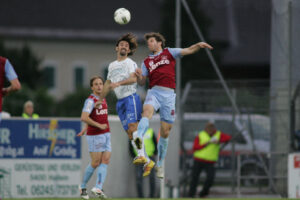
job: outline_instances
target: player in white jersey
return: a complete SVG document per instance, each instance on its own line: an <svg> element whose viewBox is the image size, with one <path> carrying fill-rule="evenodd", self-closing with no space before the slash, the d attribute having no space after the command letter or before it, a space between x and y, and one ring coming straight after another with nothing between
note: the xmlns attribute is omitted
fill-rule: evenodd
<svg viewBox="0 0 300 200"><path fill-rule="evenodd" d="M112 88L117 96L118 101L116 107L118 114L124 129L127 133L132 145L138 151L138 156L134 159L133 164L148 164L153 162L147 157L145 155L144 147L137 148L133 140L133 133L137 131L138 122L141 119L142 105L140 98L138 94L136 94L137 86L137 78L135 72L137 65L132 59L127 57L133 54L137 47L137 43L136 38L133 34L127 33L118 40L116 44L117 60L113 61L109 66L107 79L105 83L103 92L100 99L103 99Z"/></svg>

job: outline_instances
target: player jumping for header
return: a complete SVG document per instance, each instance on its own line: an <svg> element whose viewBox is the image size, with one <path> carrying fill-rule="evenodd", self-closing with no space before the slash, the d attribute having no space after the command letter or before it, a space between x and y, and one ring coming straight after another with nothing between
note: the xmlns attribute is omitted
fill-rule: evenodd
<svg viewBox="0 0 300 200"><path fill-rule="evenodd" d="M175 65L177 57L193 54L202 48L207 48L212 49L212 46L204 42L199 42L187 48L165 48L165 38L159 33L150 32L145 34L145 39L151 53L143 62L141 68L136 69L136 74L138 78L138 82L140 85L144 85L148 76L149 80L149 90L148 88L146 99L143 106L143 114L138 126L138 133L134 139L137 147L141 149L143 141L143 137L149 126L149 119L151 119L155 111L159 109L161 122L160 131L160 138L157 145L158 151L158 160L156 166L156 174L158 178L163 178L164 176L162 168L162 163L166 155L170 130L175 119L175 101L176 95L174 91L176 86L175 79ZM149 165L144 168L144 175L149 175L154 165L150 162Z"/></svg>
<svg viewBox="0 0 300 200"><path fill-rule="evenodd" d="M115 49L117 54L117 59L110 64L108 68L108 73L106 83L105 81L103 92L100 99L103 99L111 89L114 90L118 100L116 107L119 117L124 129L127 133L132 145L138 152L138 156L134 159L133 164L146 164L152 161L147 157L145 155L144 146L138 149L133 141L133 134L137 129L138 123L141 118L142 104L139 96L136 92L137 88L137 78L135 72L137 68L137 64L133 60L127 57L133 55L137 47L137 43L136 38L132 33L128 33L124 35L117 41Z"/></svg>

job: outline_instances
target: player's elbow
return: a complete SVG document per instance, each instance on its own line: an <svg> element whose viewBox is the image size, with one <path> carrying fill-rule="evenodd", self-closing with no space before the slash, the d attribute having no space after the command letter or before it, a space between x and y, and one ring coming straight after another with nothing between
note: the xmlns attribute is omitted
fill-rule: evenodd
<svg viewBox="0 0 300 200"><path fill-rule="evenodd" d="M21 89L21 85L19 81L14 81L16 82L13 82L11 86L12 90L13 91L17 91Z"/></svg>
<svg viewBox="0 0 300 200"><path fill-rule="evenodd" d="M88 119L88 117L84 115L81 116L81 121L87 123Z"/></svg>

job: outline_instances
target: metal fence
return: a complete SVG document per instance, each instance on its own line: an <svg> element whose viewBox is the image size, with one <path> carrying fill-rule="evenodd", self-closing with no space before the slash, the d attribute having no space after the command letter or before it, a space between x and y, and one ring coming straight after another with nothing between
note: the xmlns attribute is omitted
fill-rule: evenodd
<svg viewBox="0 0 300 200"><path fill-rule="evenodd" d="M272 174L271 165L277 160L282 160L282 158L287 158L287 153L277 154L270 154L271 139L270 130L270 119L269 115L270 105L270 92L269 81L265 80L233 80L227 82L230 91L240 111L241 115L236 115L231 103L219 81L191 81L187 83L182 95L181 105L183 116L182 124L181 145L182 149L181 158L181 190L182 196L186 196L190 181L191 169L193 163L192 154L193 141L195 137L208 121L213 121L218 129L233 136L232 141L226 145L221 146L220 157L216 165L217 170L214 188L218 188L225 193L233 195L252 192L264 194L278 194L282 195L280 187L286 187L286 173L274 176L268 176ZM278 184L280 179L284 179L283 184ZM203 175L199 180L204 180ZM274 156L279 158L275 160Z"/></svg>

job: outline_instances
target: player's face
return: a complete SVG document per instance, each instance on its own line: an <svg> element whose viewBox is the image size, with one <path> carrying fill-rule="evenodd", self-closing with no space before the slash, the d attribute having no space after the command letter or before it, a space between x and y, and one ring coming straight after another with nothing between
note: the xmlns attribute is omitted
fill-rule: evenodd
<svg viewBox="0 0 300 200"><path fill-rule="evenodd" d="M130 47L128 42L126 41L120 41L117 47L116 46L116 51L117 51L119 55L123 56L127 56L128 54L129 52L130 54Z"/></svg>
<svg viewBox="0 0 300 200"><path fill-rule="evenodd" d="M103 88L103 83L101 79L98 78L94 80L93 83L92 87L91 88L94 94L100 95L101 92Z"/></svg>
<svg viewBox="0 0 300 200"><path fill-rule="evenodd" d="M161 42L158 42L154 37L150 37L147 41L148 49L152 52L157 52L161 50Z"/></svg>

